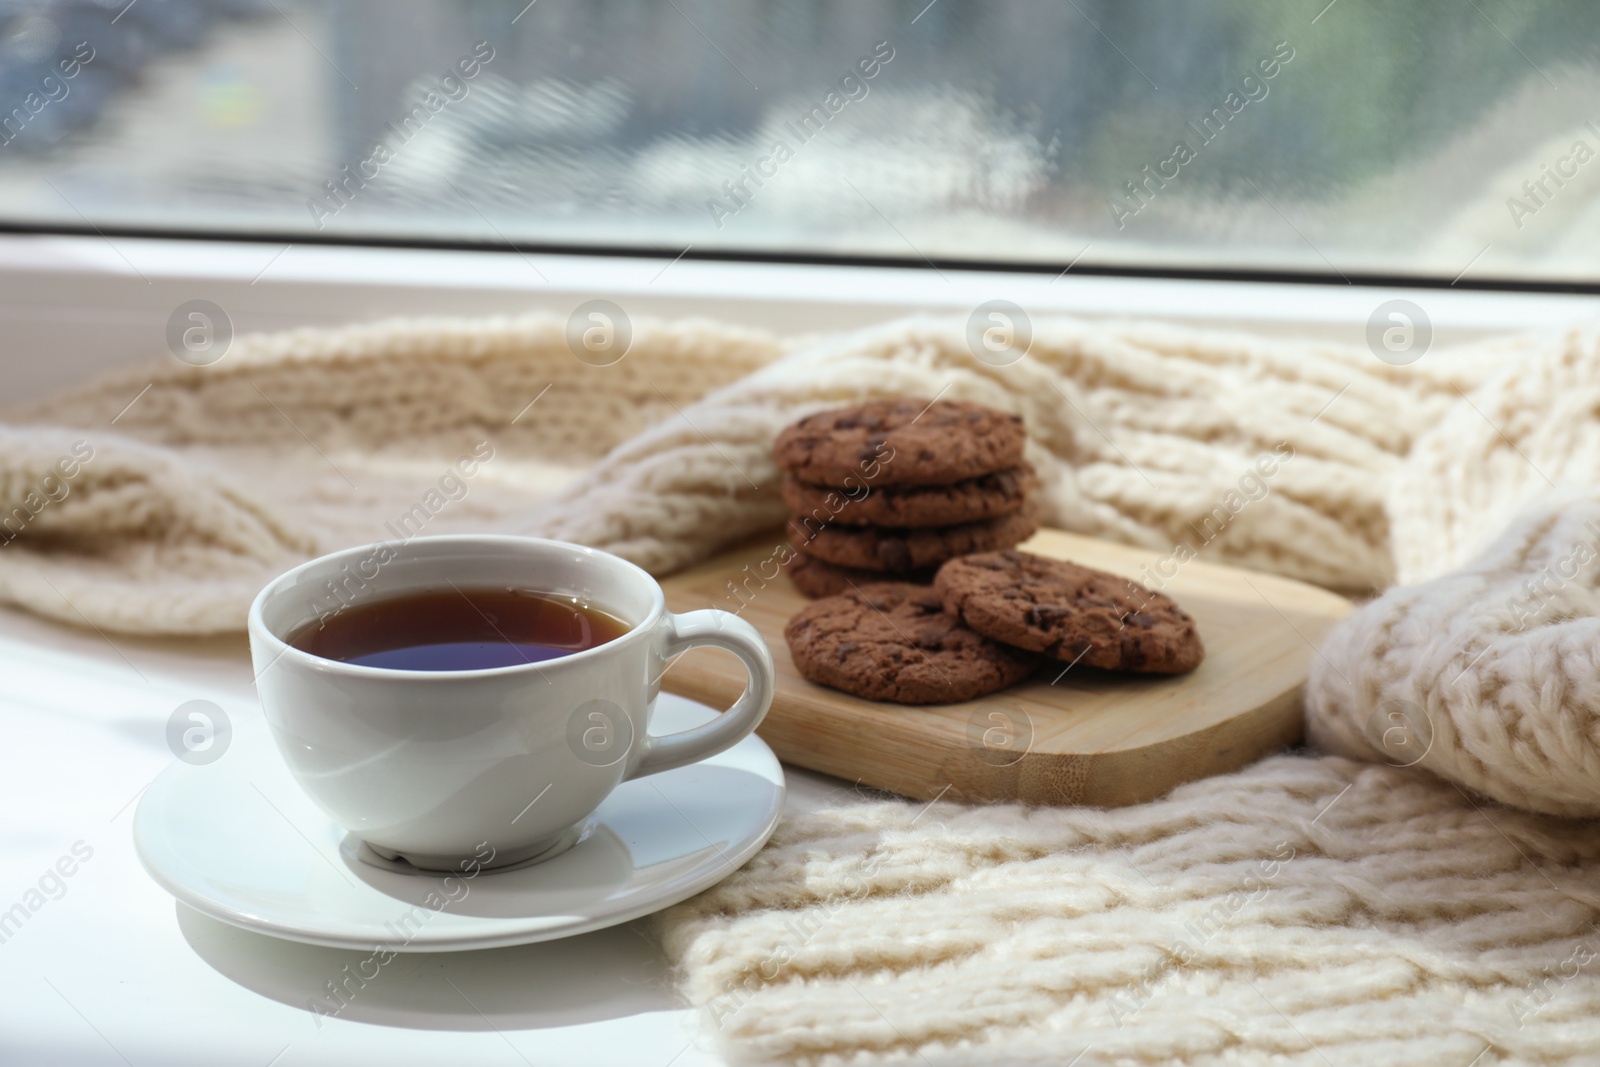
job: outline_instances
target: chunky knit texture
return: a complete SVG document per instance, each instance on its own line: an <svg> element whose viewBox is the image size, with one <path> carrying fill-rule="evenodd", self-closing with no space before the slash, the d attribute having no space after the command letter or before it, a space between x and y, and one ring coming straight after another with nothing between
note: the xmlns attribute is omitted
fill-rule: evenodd
<svg viewBox="0 0 1600 1067"><path fill-rule="evenodd" d="M79 625L146 633L209 633L242 629L250 600L269 579L297 562L338 548L406 536L487 529L521 514L517 528L572 527L560 509L528 510L548 500L620 441L782 354L784 345L768 335L705 323L638 324L630 364L593 368L572 356L561 322L545 315L515 319L407 322L241 338L221 362L197 369L169 357L100 378L81 389L9 414L0 444L0 599ZM607 519L585 505L576 511L596 518L581 531L659 567L657 560L628 541L635 520L615 501ZM36 491L77 441L95 454L55 501ZM493 455L463 479L456 464L486 447Z"/></svg>
<svg viewBox="0 0 1600 1067"><path fill-rule="evenodd" d="M0 599L64 619L127 632L196 633L241 629L251 593L287 565L313 554L395 536L387 526L413 510L459 457L485 441L495 453L463 498L429 510L426 534L495 527L603 546L662 574L780 521L783 511L770 443L781 427L812 410L873 395L906 394L970 399L1024 415L1048 523L1165 552L1203 540L1202 520L1237 491L1254 458L1283 444L1294 450L1264 499L1249 504L1205 550L1210 556L1354 591L1386 586L1394 572L1384 495L1412 445L1506 356L1502 351L1464 352L1403 368L1384 365L1362 349L1164 328L1039 322L1027 357L1000 367L973 358L960 321L910 320L794 347L771 336L705 322L637 323L629 354L612 367L591 367L572 356L560 320L538 314L510 320L402 322L244 338L216 365L194 368L167 357L8 415L19 436L44 441L38 425L71 428L51 439L86 440L99 455L144 458L131 480L83 480L0 548ZM32 448L0 452L0 487L15 492L38 483L56 457ZM271 540L247 546L215 532L249 515ZM107 537L107 516L129 506L147 519Z"/></svg>
<svg viewBox="0 0 1600 1067"><path fill-rule="evenodd" d="M1311 741L1324 750L1424 769L1507 804L1565 816L1600 816L1600 496L1559 493L1539 501L1480 556L1459 569L1422 584L1394 588L1340 623L1324 642L1307 684L1307 717Z"/></svg>
<svg viewBox="0 0 1600 1067"><path fill-rule="evenodd" d="M1600 1039L1600 837L1586 824L1498 808L1429 775L1342 759L1279 756L1232 775L1191 783L1156 802L1111 811L862 801L846 793L843 803L785 821L769 846L734 877L663 916L664 941L723 1048L740 1064L1091 1065L1358 1064L1370 1066L1591 1063Z"/></svg>
<svg viewBox="0 0 1600 1067"><path fill-rule="evenodd" d="M1040 321L1028 356L1006 367L974 359L959 321L913 320L801 344L704 322L639 324L623 363L593 368L572 357L557 319L531 316L482 322L412 322L244 339L212 368L152 363L9 415L0 446L1 513L0 599L77 623L137 632L198 633L241 628L250 594L277 571L308 555L363 541L492 526L608 547L663 574L782 519L771 441L780 427L813 410L880 394L949 395L1022 414L1048 523L1166 553L1182 543L1216 558L1358 592L1437 577L1435 584L1390 593L1337 630L1312 682L1314 735L1332 748L1382 759L1369 725L1393 693L1433 717L1432 773L1335 757L1276 757L1131 809L924 806L855 797L785 822L769 847L729 881L662 916L663 942L727 1056L742 1064L1399 1064L1586 1063L1600 1044L1600 840L1587 825L1498 806L1475 791L1546 812L1594 811L1593 640L1578 613L1600 610L1592 580L1572 577L1527 631L1508 629L1502 600L1555 559L1595 507L1554 500L1459 575L1519 507L1545 491L1600 474L1595 330L1436 353L1409 367L1388 367L1363 349L1160 328ZM1264 489L1242 483L1257 456L1290 451ZM94 451L63 483L62 458L82 451ZM1219 535L1204 524L1220 505L1233 513ZM493 451L468 477L459 459Z"/></svg>
<svg viewBox="0 0 1600 1067"><path fill-rule="evenodd" d="M1436 576L1467 561L1498 535L1509 518L1535 498L1558 488L1600 486L1600 323L1570 331L1555 344L1504 343L1480 349L1473 360L1487 358L1500 364L1475 391L1463 390L1441 419L1420 435L1389 489L1386 505L1393 527L1392 548L1400 581L1410 583Z"/></svg>

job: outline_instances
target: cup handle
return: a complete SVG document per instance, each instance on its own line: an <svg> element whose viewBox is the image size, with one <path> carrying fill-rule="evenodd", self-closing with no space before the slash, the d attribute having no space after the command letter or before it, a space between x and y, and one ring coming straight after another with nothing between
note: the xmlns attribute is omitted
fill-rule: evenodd
<svg viewBox="0 0 1600 1067"><path fill-rule="evenodd" d="M776 678L773 659L764 639L753 625L731 613L711 608L668 616L669 629L661 652L666 660L697 646L711 646L732 652L743 661L750 681L733 706L709 723L694 729L663 736L648 736L641 739L642 756L626 779L632 779L688 765L730 748L755 730L767 713L774 697Z"/></svg>

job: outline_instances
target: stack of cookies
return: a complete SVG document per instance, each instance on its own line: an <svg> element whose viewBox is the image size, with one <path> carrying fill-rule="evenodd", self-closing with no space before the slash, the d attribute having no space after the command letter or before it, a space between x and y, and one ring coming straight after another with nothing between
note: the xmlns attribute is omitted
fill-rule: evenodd
<svg viewBox="0 0 1600 1067"><path fill-rule="evenodd" d="M1195 669L1205 653L1193 619L1166 595L1109 573L1012 549L955 558L939 568L932 588L897 582L858 585L813 603L791 618L784 632L795 666L807 680L869 699L911 704L940 704L971 700L1023 680L1044 663L1064 672L1074 666L1143 673L1176 674Z"/></svg>
<svg viewBox="0 0 1600 1067"><path fill-rule="evenodd" d="M794 584L809 597L831 596L866 583L890 580L927 585L940 565L960 556L1010 547L1030 537L1038 527L1029 498L1035 476L1022 459L1026 435L1020 417L967 402L890 397L814 414L784 430L774 445L775 458L786 474L782 494L792 513L788 534L797 554L785 568Z"/></svg>

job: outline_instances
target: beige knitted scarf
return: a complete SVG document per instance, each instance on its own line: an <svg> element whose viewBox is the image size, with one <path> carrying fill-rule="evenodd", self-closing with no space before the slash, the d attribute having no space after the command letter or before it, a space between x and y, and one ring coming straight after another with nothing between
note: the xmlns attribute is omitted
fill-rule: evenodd
<svg viewBox="0 0 1600 1067"><path fill-rule="evenodd" d="M1192 783L1151 804L1111 810L931 805L854 798L782 824L771 845L732 878L667 915L664 942L721 1045L740 1063L905 1063L922 1065L1329 1064L1385 1065L1592 1062L1600 1041L1600 838L1591 827L1493 807L1425 774L1342 759L1278 756L1234 774Z"/></svg>
<svg viewBox="0 0 1600 1067"><path fill-rule="evenodd" d="M73 392L5 414L0 429L0 599L78 624L145 634L239 630L254 590L294 561L350 544L492 526L603 546L662 574L779 521L782 513L769 445L778 427L811 410L877 393L961 397L1022 413L1031 433L1029 456L1042 475L1049 521L1063 528L1169 551L1235 486L1255 456L1286 440L1299 457L1268 498L1241 514L1209 554L1339 588L1365 590L1461 556L1475 534L1473 517L1425 490L1394 493L1406 455L1428 451L1430 464L1411 481L1451 476L1475 506L1513 504L1518 472L1450 466L1450 444L1475 430L1453 410L1498 364L1537 348L1531 341L1438 355L1410 367L1391 367L1356 349L1151 327L1092 327L1073 322L1040 323L1027 357L1000 367L973 358L959 322L913 320L803 345L707 322L639 323L628 356L610 367L588 366L569 352L562 322L542 314L509 320L403 322L242 338L220 363L195 368L170 358L109 375ZM459 465L478 448L493 454L465 479ZM1529 440L1520 451L1564 444ZM94 458L68 464L76 447ZM1440 445L1418 441L1444 428Z"/></svg>
<svg viewBox="0 0 1600 1067"><path fill-rule="evenodd" d="M1574 708L1598 705L1574 629L1596 583L1565 577L1561 605L1532 621L1568 653L1550 661L1547 641L1511 641L1471 663L1448 648L1465 634L1486 648L1511 631L1496 612L1520 574L1564 559L1559 504L1494 546L1508 519L1552 488L1600 481L1600 349L1594 329L1436 353L1409 367L1390 367L1359 348L1140 326L1039 322L1027 356L1000 367L973 358L960 321L916 320L801 342L705 322L639 323L625 360L591 367L569 352L557 319L406 322L242 339L221 363L197 369L167 359L6 414L0 444L0 600L106 631L182 634L239 629L254 589L292 562L347 544L493 526L596 544L665 574L781 518L770 440L784 423L826 405L895 392L970 399L1023 414L1051 524L1164 552L1187 543L1260 452L1287 442L1296 458L1204 554L1358 593L1431 580L1423 606L1385 594L1334 639L1309 692L1314 735L1343 752L1392 763L1387 700L1440 741L1415 767L1283 756L1128 810L927 807L855 798L785 823L772 845L735 878L664 916L665 943L728 1056L740 1062L1072 1062L1274 1062L1579 1062L1595 1044L1597 856L1583 825L1502 808L1486 797L1565 815L1597 812L1595 732ZM1473 699L1440 697L1446 659ZM1540 714L1528 730L1491 724L1531 709Z"/></svg>

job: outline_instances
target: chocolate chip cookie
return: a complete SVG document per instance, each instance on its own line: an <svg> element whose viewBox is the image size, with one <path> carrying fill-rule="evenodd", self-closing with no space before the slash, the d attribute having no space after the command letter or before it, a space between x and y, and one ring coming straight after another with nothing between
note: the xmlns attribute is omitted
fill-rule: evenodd
<svg viewBox="0 0 1600 1067"><path fill-rule="evenodd" d="M1010 547L1027 539L1038 529L1034 507L1026 507L1021 511L996 519L950 526L905 529L873 526L821 525L803 516L791 518L788 529L791 542L804 553L837 566L884 572L903 572L937 565L960 556Z"/></svg>
<svg viewBox="0 0 1600 1067"><path fill-rule="evenodd" d="M818 600L792 617L784 632L795 665L805 679L866 698L908 704L952 703L972 699L1016 683L1034 671L1037 658L984 637L961 625L945 611L939 598L930 588L900 583L881 583Z"/></svg>
<svg viewBox="0 0 1600 1067"><path fill-rule="evenodd" d="M857 483L879 487L893 485L945 485L1020 466L1026 436L1020 417L968 402L901 397L875 400L814 414L782 430L774 445L775 461L795 480L809 485L853 488Z"/></svg>
<svg viewBox="0 0 1600 1067"><path fill-rule="evenodd" d="M850 490L809 485L787 477L781 487L784 501L794 513L841 525L873 525L898 528L954 525L997 518L1022 510L1035 479L1031 466L1024 465L945 485L877 487L866 483Z"/></svg>
<svg viewBox="0 0 1600 1067"><path fill-rule="evenodd" d="M1127 579L1082 566L1009 549L950 560L938 571L934 587L946 609L975 631L1000 642L1062 660L1107 669L1172 674L1194 670L1205 654L1193 619L1170 598Z"/></svg>
<svg viewBox="0 0 1600 1067"><path fill-rule="evenodd" d="M848 591L854 586L883 582L887 576L882 572L837 566L798 552L783 569L798 590L807 597L814 598L827 597ZM931 585L935 572L933 567L891 576L895 580L924 586Z"/></svg>

